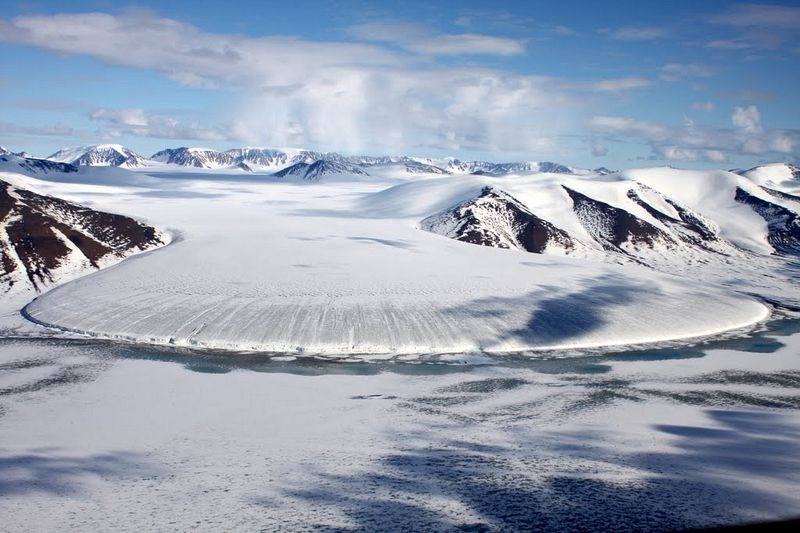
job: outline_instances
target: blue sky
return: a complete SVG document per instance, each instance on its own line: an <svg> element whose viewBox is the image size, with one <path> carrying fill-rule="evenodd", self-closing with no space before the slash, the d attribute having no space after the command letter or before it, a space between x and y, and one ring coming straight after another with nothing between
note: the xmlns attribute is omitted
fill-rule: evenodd
<svg viewBox="0 0 800 533"><path fill-rule="evenodd" d="M551 160L587 167L629 167L669 164L685 167L739 167L770 161L798 161L800 151L800 7L791 3L675 2L439 2L260 2L138 2L134 4L101 1L44 2L35 0L5 3L0 20L0 52L4 58L0 81L0 145L45 156L63 147L102 142L121 143L145 155L172 146L206 146L223 149L238 146L304 147L348 153L405 154L501 160Z"/></svg>

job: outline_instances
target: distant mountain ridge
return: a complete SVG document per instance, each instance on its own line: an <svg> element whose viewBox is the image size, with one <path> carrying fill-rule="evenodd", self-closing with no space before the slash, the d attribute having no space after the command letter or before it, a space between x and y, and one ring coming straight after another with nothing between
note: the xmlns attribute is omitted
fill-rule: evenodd
<svg viewBox="0 0 800 533"><path fill-rule="evenodd" d="M117 144L100 144L68 149L63 149L49 156L47 159L58 162L67 163L79 166L113 166L127 168L132 168L144 166L145 158L125 147Z"/></svg>
<svg viewBox="0 0 800 533"><path fill-rule="evenodd" d="M51 160L81 166L119 166L125 168L145 167L151 162L202 169L224 169L271 173L279 177L298 177L305 180L315 180L326 174L370 175L370 168L390 166L401 169L410 174L472 174L498 176L521 173L541 172L584 175L590 173L603 174L613 172L603 168L592 171L568 166L552 162L538 162L534 161L497 163L477 160L467 161L451 158L438 160L405 156L345 156L335 152L320 152L308 150L282 150L270 148L242 147L221 151L209 148L193 147L168 148L155 153L148 160L122 145L93 145L70 149L63 149L47 158ZM305 170L315 164L311 170Z"/></svg>

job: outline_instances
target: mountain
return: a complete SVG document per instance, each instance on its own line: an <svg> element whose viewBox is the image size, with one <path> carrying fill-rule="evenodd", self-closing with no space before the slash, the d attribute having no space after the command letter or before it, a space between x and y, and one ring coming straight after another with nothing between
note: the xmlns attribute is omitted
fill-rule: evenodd
<svg viewBox="0 0 800 533"><path fill-rule="evenodd" d="M784 255L800 255L800 215L786 207L761 198L746 191L737 186L735 200L749 206L764 219L768 226L767 240L776 253ZM800 205L800 198L784 193L776 194L772 193L776 198L789 199L795 201Z"/></svg>
<svg viewBox="0 0 800 533"><path fill-rule="evenodd" d="M88 270L97 269L135 253L163 245L166 240L156 229L124 216L97 211L56 198L39 194L18 184L0 178L0 293L27 286L39 292L48 287Z"/></svg>
<svg viewBox="0 0 800 533"><path fill-rule="evenodd" d="M796 190L800 190L800 168L794 165L787 163L776 163L767 165L759 166L746 170L736 170L736 172L763 186L772 187L787 187Z"/></svg>
<svg viewBox="0 0 800 533"><path fill-rule="evenodd" d="M541 172L548 173L571 174L576 173L575 169L557 163L547 162L523 162L495 163L484 161L461 161L457 159L452 159L447 163L446 170L449 172L459 174L472 174L496 176L500 176L509 174Z"/></svg>
<svg viewBox="0 0 800 533"><path fill-rule="evenodd" d="M238 166L243 164L252 169L265 170L279 170L298 162L311 163L319 159L323 159L325 155L316 152L301 150L284 151L266 148L236 148L223 152L232 158L234 166Z"/></svg>
<svg viewBox="0 0 800 533"><path fill-rule="evenodd" d="M504 180L475 190L482 180L476 175L466 190L474 192L419 222L421 229L467 243L546 254L568 254L614 262L633 262L663 269L685 264L703 264L711 262L748 262L764 255L800 256L800 196L761 186L741 176L725 172L696 172L667 169L643 169L620 175L556 179L534 175ZM460 195L461 186L453 185L449 191L435 183L419 183L408 198L425 198L430 205L440 204L437 195ZM402 198L392 198L392 202L403 202Z"/></svg>
<svg viewBox="0 0 800 533"><path fill-rule="evenodd" d="M331 174L368 175L363 169L356 165L346 163L342 162L319 159L312 163L298 162L275 173L274 176L281 177L298 177L304 180L313 181L319 180L322 175Z"/></svg>
<svg viewBox="0 0 800 533"><path fill-rule="evenodd" d="M233 167L238 163L234 157L228 153L206 148L197 148L179 147L181 148L166 149L156 153L150 158L154 161L170 164L200 168L215 169Z"/></svg>
<svg viewBox="0 0 800 533"><path fill-rule="evenodd" d="M53 161L46 159L41 159L29 157L22 154L15 154L5 150L0 155L0 171L14 172L33 175L60 173L73 173L78 172L78 167L72 164Z"/></svg>
<svg viewBox="0 0 800 533"><path fill-rule="evenodd" d="M281 150L266 148L236 148L222 152L210 149L181 147L163 150L153 155L150 159L163 163L207 169L236 168L246 171L273 171L277 177L297 176L307 179L315 179L322 175L348 173L359 175L369 175L371 168L401 169L408 174L472 174L496 176L511 174L527 174L535 172L584 175L592 172L550 162L525 162L493 163L485 161L464 161L449 159L441 161L403 156L344 156L335 152L318 152L306 150ZM306 176L306 167L318 162L320 171L312 170L312 175ZM612 173L607 168L597 169L596 174Z"/></svg>
<svg viewBox="0 0 800 533"><path fill-rule="evenodd" d="M575 243L569 234L535 215L520 202L510 195L492 187L485 187L478 196L463 202L446 211L424 219L419 225L422 229L461 241L486 246L514 249L537 253L555 249L568 253L575 248Z"/></svg>
<svg viewBox="0 0 800 533"><path fill-rule="evenodd" d="M99 144L69 149L63 149L51 155L47 159L58 162L67 163L79 166L113 166L127 168L132 168L144 166L145 159L141 156L126 147L116 144Z"/></svg>

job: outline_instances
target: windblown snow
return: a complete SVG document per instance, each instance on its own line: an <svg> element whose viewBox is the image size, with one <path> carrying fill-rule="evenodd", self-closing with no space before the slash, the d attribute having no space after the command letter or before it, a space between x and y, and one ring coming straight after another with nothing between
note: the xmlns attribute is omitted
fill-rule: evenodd
<svg viewBox="0 0 800 533"><path fill-rule="evenodd" d="M155 168L74 173L72 178L18 177L37 190L73 201L91 202L91 208L141 217L158 228L177 230L182 237L171 245L53 289L26 306L25 316L43 325L99 337L163 345L330 356L359 355L376 357L471 352L497 353L628 345L699 337L742 328L767 318L769 310L762 300L800 302L789 261L793 249L776 243L792 242L797 206L794 196L733 173L645 169L612 174L543 172L504 175L409 172L411 158L373 159L366 174L349 173L344 166L309 183L303 176L202 171L178 174Z"/></svg>

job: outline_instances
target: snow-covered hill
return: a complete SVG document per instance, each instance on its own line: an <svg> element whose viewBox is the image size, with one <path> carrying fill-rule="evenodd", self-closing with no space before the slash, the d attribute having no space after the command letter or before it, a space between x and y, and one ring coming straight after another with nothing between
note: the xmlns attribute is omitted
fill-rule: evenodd
<svg viewBox="0 0 800 533"><path fill-rule="evenodd" d="M296 163L273 174L278 177L298 177L307 180L316 181L326 174L335 175L364 176L369 175L360 166L341 161L321 159L317 159L311 163L301 162Z"/></svg>
<svg viewBox="0 0 800 533"><path fill-rule="evenodd" d="M443 212L424 219L420 224L422 229L443 235L460 241L492 247L516 249L536 253L543 253L547 250L551 252L570 253L575 247L575 243L568 233L543 220L532 213L516 199L500 190L487 186L475 197L465 201Z"/></svg>
<svg viewBox="0 0 800 533"><path fill-rule="evenodd" d="M777 163L775 164L765 165L752 168L748 170L737 172L755 182L766 187L774 187L790 189L796 191L800 191L800 168L794 165L786 163Z"/></svg>
<svg viewBox="0 0 800 533"><path fill-rule="evenodd" d="M24 186L24 181L11 175L0 175L0 293L32 289L38 292L83 273L108 265L134 253L163 245L166 239L160 232L129 217L97 211L53 197L36 193Z"/></svg>
<svg viewBox="0 0 800 533"><path fill-rule="evenodd" d="M23 154L15 154L4 149L0 154L0 172L9 172L38 175L41 174L62 174L77 173L79 169L74 164L53 161L48 159L42 159L29 157Z"/></svg>
<svg viewBox="0 0 800 533"><path fill-rule="evenodd" d="M134 168L143 166L146 163L144 158L131 150L121 145L115 144L100 144L75 148L63 149L49 156L47 159L79 166L111 166L127 168Z"/></svg>
<svg viewBox="0 0 800 533"><path fill-rule="evenodd" d="M550 254L574 253L582 257L618 261L631 261L668 270L670 265L719 260L734 257L745 260L767 255L800 255L800 197L761 186L741 176L724 172L693 172L662 168L637 170L605 177L559 177L555 175L532 175L512 180L469 180L468 198L457 195L452 204L420 221L420 228L455 239L476 244ZM423 196L440 207L457 187L446 190L429 181L395 187L401 197L414 189L412 196ZM380 194L392 195L391 189Z"/></svg>

